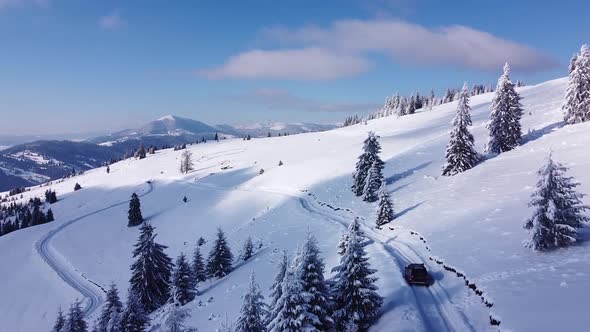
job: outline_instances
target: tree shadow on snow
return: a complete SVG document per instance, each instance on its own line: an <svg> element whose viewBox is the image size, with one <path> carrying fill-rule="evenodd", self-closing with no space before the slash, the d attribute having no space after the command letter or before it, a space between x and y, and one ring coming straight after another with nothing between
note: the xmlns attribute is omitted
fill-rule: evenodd
<svg viewBox="0 0 590 332"><path fill-rule="evenodd" d="M424 203L425 202L422 202L415 204L395 214L395 219L396 219L415 209Z"/></svg>
<svg viewBox="0 0 590 332"><path fill-rule="evenodd" d="M395 174L389 177L385 178L385 182L387 186L395 182L412 175L413 174L418 171L425 168L430 165L433 161L429 161L427 162L426 162L411 168L403 172Z"/></svg>
<svg viewBox="0 0 590 332"><path fill-rule="evenodd" d="M521 140L521 144L523 145L530 142L534 141L542 137L547 134L551 133L557 129L562 128L565 124L564 120L559 122L553 123L546 126L540 129L536 129L531 131L523 136Z"/></svg>

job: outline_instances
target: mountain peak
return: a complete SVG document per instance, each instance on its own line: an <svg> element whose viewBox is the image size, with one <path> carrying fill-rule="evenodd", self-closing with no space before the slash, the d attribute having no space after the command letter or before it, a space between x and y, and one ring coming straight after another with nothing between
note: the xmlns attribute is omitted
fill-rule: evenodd
<svg viewBox="0 0 590 332"><path fill-rule="evenodd" d="M179 118L178 117L170 114L161 117L155 120L158 121L174 121Z"/></svg>

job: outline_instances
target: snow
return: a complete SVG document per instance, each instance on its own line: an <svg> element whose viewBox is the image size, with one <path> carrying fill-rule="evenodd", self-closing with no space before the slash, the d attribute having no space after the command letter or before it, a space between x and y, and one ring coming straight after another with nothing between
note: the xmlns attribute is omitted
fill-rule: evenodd
<svg viewBox="0 0 590 332"><path fill-rule="evenodd" d="M377 269L379 293L384 297L383 314L371 331L409 330L414 331L475 331L498 330L489 325L489 315L501 321L501 330L586 330L587 293L590 286L590 233L584 230L581 244L552 252L536 253L521 244L529 235L521 226L532 211L526 206L537 179L535 173L552 148L554 159L570 167L569 173L582 183L578 191L590 194L589 163L590 123L562 127L561 107L567 79L560 79L516 89L522 94L524 144L453 177L440 177L456 102L400 118L388 117L332 131L248 140L231 139L190 146L195 170L185 176L179 172L181 151L163 150L142 160L127 160L111 165L109 175L102 167L53 185L60 200L51 207L55 215L54 222L17 231L0 238L0 266L4 267L0 287L0 320L8 331L49 330L59 307L66 308L80 294L61 279L43 260L35 245L59 226L87 215L56 232L46 247L61 269L67 269L73 280L85 284L104 299L104 293L93 282L105 288L114 281L125 299L130 274L131 252L140 230L127 227L127 201L133 191L144 195L141 200L143 215L156 227L157 241L170 247L166 251L174 260L181 251L191 257L196 240L202 235L208 242L200 249L206 258L218 227L222 227L235 256L249 236L264 245L249 261L239 264L227 277L202 283L197 299L186 306L192 313L186 324L204 331L214 331L226 316L236 320L252 269L266 299L284 249L292 253L311 231L317 238L328 269L338 264L337 245L341 234L356 215L372 243L366 248L373 268ZM370 129L381 136L382 158L386 163L384 173L397 218L381 230L373 229L377 203L367 204L350 192L351 176L364 139ZM488 136L484 124L488 120L491 92L470 98L476 150L481 152ZM431 287L408 287L403 278L403 265L409 262L424 262L435 280ZM461 272L494 306L489 309L465 283L464 278L446 269L451 268ZM24 198L44 195L45 186L24 193ZM76 181L84 189L73 192Z"/></svg>

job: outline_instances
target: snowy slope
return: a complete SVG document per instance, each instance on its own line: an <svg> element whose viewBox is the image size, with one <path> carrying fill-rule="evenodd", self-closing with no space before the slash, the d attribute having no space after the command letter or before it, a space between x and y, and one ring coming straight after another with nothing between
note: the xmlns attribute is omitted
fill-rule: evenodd
<svg viewBox="0 0 590 332"><path fill-rule="evenodd" d="M402 118L385 118L331 131L290 136L201 144L189 147L195 156L195 171L185 176L178 171L180 151L163 150L142 160L128 160L112 165L110 175L102 167L53 186L61 200L52 206L57 221L19 231L0 238L2 276L0 304L0 320L12 331L44 331L52 324L58 306L66 307L80 294L67 283L80 285L100 300L103 288L114 281L125 296L133 246L139 230L126 228L126 201L134 190L142 195L142 212L156 228L158 241L169 246L167 252L174 257L182 251L190 254L199 235L211 240L218 225L225 230L235 255L249 234L263 245L252 261L240 265L228 277L200 285L201 296L187 306L192 310L191 324L206 332L216 329L225 315L235 320L251 269L255 271L263 291L269 288L282 249L293 251L309 230L318 237L328 268L337 264L336 243L345 226L357 215L368 226L365 230L372 242L368 249L373 267L378 269L380 293L385 297L382 317L372 330L441 331L495 330L489 325L489 315L500 320L502 330L585 330L585 294L590 286L590 252L587 241L571 248L543 254L533 253L521 245L527 235L521 225L530 212L526 205L543 158L553 149L555 158L571 167L571 174L583 183L579 190L590 194L590 174L586 171L590 158L584 149L590 142L590 124L562 127L560 110L566 81L561 79L520 89L526 114L522 122L527 141L520 148L485 161L472 170L448 179L439 176L455 106L455 102ZM351 174L367 131L375 130L380 136L386 163L385 173L398 218L385 230L372 230L375 205L363 203L350 192ZM431 288L407 287L401 275L403 265L410 261L425 261L436 281ZM491 93L472 97L473 132L480 152L487 134L483 124L488 118ZM465 286L465 280L429 258L461 271L493 307L489 309L473 291ZM66 282L43 260L50 256L54 268L67 272ZM46 188L39 188L25 195L41 195ZM73 193L76 181L84 188ZM39 249L52 230L51 239ZM88 301L88 311L97 307ZM207 255L209 242L202 249Z"/></svg>

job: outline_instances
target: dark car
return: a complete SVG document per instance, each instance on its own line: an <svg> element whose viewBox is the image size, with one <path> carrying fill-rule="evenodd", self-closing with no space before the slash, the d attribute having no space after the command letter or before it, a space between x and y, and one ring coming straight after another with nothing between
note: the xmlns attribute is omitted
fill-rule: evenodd
<svg viewBox="0 0 590 332"><path fill-rule="evenodd" d="M405 267L405 278L409 284L414 285L423 285L428 286L430 283L430 277L427 270L423 264L412 263Z"/></svg>

